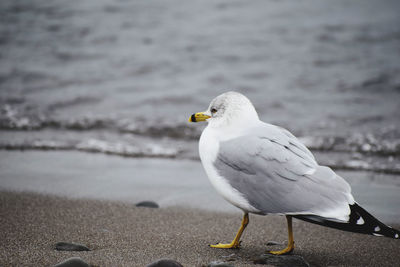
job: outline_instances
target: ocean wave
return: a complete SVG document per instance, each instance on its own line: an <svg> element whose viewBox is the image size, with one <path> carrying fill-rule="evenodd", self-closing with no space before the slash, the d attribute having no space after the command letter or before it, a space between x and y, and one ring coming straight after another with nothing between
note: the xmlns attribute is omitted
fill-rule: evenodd
<svg viewBox="0 0 400 267"><path fill-rule="evenodd" d="M357 133L347 137L339 136L307 136L298 138L310 149L320 151L352 152L357 152L365 154L372 154L384 156L395 156L400 155L400 139L396 138L390 139L386 139L381 136L376 135L372 134L363 134Z"/></svg>
<svg viewBox="0 0 400 267"><path fill-rule="evenodd" d="M106 154L123 156L124 157L147 157L170 158L174 158L178 156L181 150L175 148L162 146L154 143L149 143L142 145L133 145L115 142L110 142L97 139L89 139L77 143L48 140L34 140L30 142L27 141L23 142L0 143L0 149L9 150L72 150Z"/></svg>
<svg viewBox="0 0 400 267"><path fill-rule="evenodd" d="M157 143L157 140L146 142L138 141L134 144L124 141L118 142L105 140L94 138L89 138L79 141L67 141L35 139L30 141L26 140L18 142L0 142L0 149L5 150L45 150L66 150L105 154L136 158L174 158L194 160L199 161L197 147L193 144L197 141L189 141L183 144L178 142L167 142L168 145ZM339 170L344 170L365 171L390 174L400 174L400 165L394 156L383 157L374 155L367 155L356 152L350 153L347 152L313 151L319 154L317 156L320 164Z"/></svg>
<svg viewBox="0 0 400 267"><path fill-rule="evenodd" d="M63 119L56 119L39 110L32 111L25 107L22 108L5 104L0 111L0 129L5 130L39 130L47 128L59 129L82 130L87 130L105 128L111 127L114 122L110 119L106 118L84 117L73 119L61 120Z"/></svg>
<svg viewBox="0 0 400 267"><path fill-rule="evenodd" d="M366 171L379 173L392 174L400 174L400 164L384 163L380 162L374 163L370 163L366 161L362 160L351 160L343 161L339 159L339 160L329 162L329 163L323 165L325 165L334 169L345 170L362 171Z"/></svg>
<svg viewBox="0 0 400 267"><path fill-rule="evenodd" d="M142 146L137 146L129 145L121 143L112 143L100 140L94 139L90 139L80 143L75 146L77 150L85 151L90 152L97 152L101 153L117 155L129 157L151 157L174 158L181 152L177 149L169 147L164 147L157 144L151 143L146 144Z"/></svg>
<svg viewBox="0 0 400 267"><path fill-rule="evenodd" d="M34 112L26 112L22 109L7 104L1 109L0 116L0 129L5 130L18 130L23 131L47 129L72 130L95 130L102 129L142 135L153 137L167 137L179 139L196 139L200 137L201 131L198 127L192 127L184 123L170 124L158 121L148 121L142 118L138 118L130 120L123 118L113 118L89 116L83 116L79 118L71 118L67 119L53 118L40 111Z"/></svg>
<svg viewBox="0 0 400 267"><path fill-rule="evenodd" d="M132 119L113 117L106 117L84 116L77 118L70 118L66 119L58 118L54 118L38 110L23 110L27 108L20 108L16 105L5 104L1 110L0 115L0 130L7 130L27 131L48 129L59 130L83 131L102 130L124 134L131 134L155 138L169 138L177 140L198 140L201 134L202 127L196 127L186 122L180 121L174 122L154 121L140 117ZM400 156L400 131L396 128L389 128L377 133L353 133L348 136L318 136L306 135L298 138L309 148L317 151L358 152L364 154L371 154L381 156ZM119 151L114 153L124 153L131 154L140 153L130 148L123 152ZM51 145L44 145L44 146L51 150ZM113 153L111 147L109 153ZM105 148L96 147L100 150ZM118 147L112 148L117 151ZM93 151L95 146L91 145Z"/></svg>

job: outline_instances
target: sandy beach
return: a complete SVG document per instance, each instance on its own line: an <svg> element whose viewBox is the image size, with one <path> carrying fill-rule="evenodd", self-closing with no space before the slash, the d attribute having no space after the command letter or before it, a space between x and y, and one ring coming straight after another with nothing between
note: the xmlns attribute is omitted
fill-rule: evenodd
<svg viewBox="0 0 400 267"><path fill-rule="evenodd" d="M179 208L164 208L158 209L140 208L128 203L82 199L77 200L31 193L17 193L2 191L0 197L1 228L0 233L0 266L51 266L70 257L77 256L94 266L144 266L158 259L167 258L176 260L185 266L202 266L217 260L223 261L230 260L230 264L237 266L254 266L254 260L265 252L267 241L285 242L286 238L285 222L283 217L275 216L250 216L250 224L242 239L242 247L238 250L225 250L209 248L207 244L230 240L240 224L240 216L228 213L199 211L195 209ZM312 266L397 266L400 249L399 240L349 233L308 224L295 219L294 223L296 247L294 254L301 256ZM53 246L60 241L81 243L89 247L92 251L78 252L56 251Z"/></svg>
<svg viewBox="0 0 400 267"><path fill-rule="evenodd" d="M240 224L241 212L221 198L209 182L199 159L198 140L205 125L192 125L187 121L191 114L206 109L213 97L230 90L241 92L254 103L261 120L286 128L312 151L319 164L329 166L350 184L356 201L383 222L400 228L400 121L396 115L400 113L400 0L274 1L230 1L224 0L180 1L117 1L107 0L69 1L27 1L1 0L0 8L0 266L52 266L71 257L79 257L92 266L143 266L162 258L175 259L184 266L205 266L214 261L227 261L234 266L254 266L254 260L265 253L268 241L284 243L287 237L285 218L276 216L251 216L240 250L211 249L208 244L231 241ZM311 266L399 266L400 241L338 231L294 220L296 248L294 254L302 257ZM73 242L89 246L90 252L68 252L54 250L57 242ZM155 201L160 209L136 208L135 203L146 200Z"/></svg>

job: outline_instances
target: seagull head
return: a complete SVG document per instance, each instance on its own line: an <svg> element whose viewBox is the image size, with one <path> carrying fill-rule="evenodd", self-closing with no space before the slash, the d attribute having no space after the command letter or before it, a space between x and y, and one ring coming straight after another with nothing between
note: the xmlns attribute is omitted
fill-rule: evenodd
<svg viewBox="0 0 400 267"><path fill-rule="evenodd" d="M213 99L210 104L207 110L203 112L199 112L191 115L188 122L194 122L207 121L211 127L236 126L240 126L244 124L248 125L250 123L259 121L258 115L254 107L250 101L247 97L237 92L231 91L222 94Z"/></svg>

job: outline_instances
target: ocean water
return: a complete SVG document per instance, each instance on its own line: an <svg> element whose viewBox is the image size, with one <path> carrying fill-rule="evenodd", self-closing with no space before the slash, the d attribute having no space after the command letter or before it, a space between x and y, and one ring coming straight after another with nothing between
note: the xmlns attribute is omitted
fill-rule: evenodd
<svg viewBox="0 0 400 267"><path fill-rule="evenodd" d="M2 0L0 4L0 150L39 150L80 151L140 158L146 157L198 160L197 141L205 125L187 123L190 114L206 109L211 99L225 91L234 90L244 93L254 104L262 120L287 128L301 139L317 156L318 161L339 170L365 171L377 174L384 173L400 177L400 2L396 0L278 1L162 1L94 0L90 1Z"/></svg>

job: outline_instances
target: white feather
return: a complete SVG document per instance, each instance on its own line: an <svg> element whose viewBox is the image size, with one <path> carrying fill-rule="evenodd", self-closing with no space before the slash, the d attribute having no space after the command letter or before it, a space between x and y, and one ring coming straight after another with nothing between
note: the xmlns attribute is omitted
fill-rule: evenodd
<svg viewBox="0 0 400 267"><path fill-rule="evenodd" d="M205 170L212 184L218 192L228 201L246 212L262 213L319 215L323 217L332 218L344 221L348 220L350 212L349 204L353 204L354 200L349 185L329 168L318 165L310 151L286 130L260 121L252 104L245 96L234 92L229 92L214 98L205 114L212 116L208 121L208 125L202 133L199 144L200 157ZM258 180L254 180L252 174L241 173L242 169L253 172L247 169L253 165L257 166L256 174ZM222 162L217 169L215 165L217 159L221 161L221 156L226 160L233 162L224 162L229 166L222 167ZM221 175L221 170L237 176L233 181L231 175ZM270 182L271 176L262 177L263 173L276 174ZM285 199L282 194L290 189L295 191L290 191ZM268 166L263 163L264 159L269 162ZM223 152L219 151L223 143ZM241 143L236 143L239 138ZM321 194L315 191L321 190ZM237 180L239 184L234 185Z"/></svg>
<svg viewBox="0 0 400 267"><path fill-rule="evenodd" d="M216 159L219 147L218 136L213 128L207 128L203 132L200 138L199 145L199 152L202 163L208 177L211 183L220 195L222 196L229 202L235 206L247 212L251 212L258 213L259 211L250 205L243 195L237 190L232 187L227 181L227 180L219 175L216 169L213 165L213 163ZM225 138L228 136L224 136Z"/></svg>

